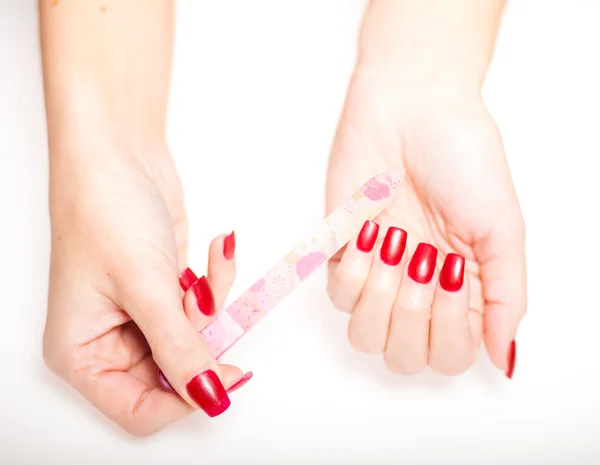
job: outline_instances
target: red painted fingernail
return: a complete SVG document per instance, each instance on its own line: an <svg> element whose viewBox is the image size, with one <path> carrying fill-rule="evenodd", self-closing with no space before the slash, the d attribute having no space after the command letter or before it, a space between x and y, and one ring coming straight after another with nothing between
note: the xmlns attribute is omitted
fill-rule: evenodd
<svg viewBox="0 0 600 465"><path fill-rule="evenodd" d="M235 233L232 231L229 235L224 238L223 247L223 253L224 257L228 260L230 260L233 258L235 250Z"/></svg>
<svg viewBox="0 0 600 465"><path fill-rule="evenodd" d="M377 240L379 228L379 226L376 222L368 220L364 223L358 236L356 245L357 245L358 250L368 253L372 250Z"/></svg>
<svg viewBox="0 0 600 465"><path fill-rule="evenodd" d="M185 293L198 279L194 272L189 268L187 268L180 274L179 279L180 285Z"/></svg>
<svg viewBox="0 0 600 465"><path fill-rule="evenodd" d="M451 292L457 292L462 288L464 280L464 276L465 258L457 254L451 253L447 255L441 270L439 281L441 287L445 290Z"/></svg>
<svg viewBox="0 0 600 465"><path fill-rule="evenodd" d="M170 392L176 392L167 379L162 371L159 368L158 373L158 380L161 386L166 390Z"/></svg>
<svg viewBox="0 0 600 465"><path fill-rule="evenodd" d="M230 406L231 402L225 389L216 373L212 370L208 370L193 378L186 386L187 393L197 405L211 417L217 416L223 413Z"/></svg>
<svg viewBox="0 0 600 465"><path fill-rule="evenodd" d="M508 368L506 372L506 376L510 379L512 379L515 367L516 361L516 342L514 339L509 346L508 357Z"/></svg>
<svg viewBox="0 0 600 465"><path fill-rule="evenodd" d="M253 372L247 372L235 383L226 390L228 394L233 392L237 390L247 383L253 376Z"/></svg>
<svg viewBox="0 0 600 465"><path fill-rule="evenodd" d="M407 233L402 229L394 227L390 227L387 232L382 245L380 256L383 262L389 265L394 266L398 264L401 260L406 247Z"/></svg>
<svg viewBox="0 0 600 465"><path fill-rule="evenodd" d="M196 299L199 310L206 316L213 316L216 310L214 294L206 277L204 275L192 285L192 289Z"/></svg>
<svg viewBox="0 0 600 465"><path fill-rule="evenodd" d="M426 284L430 282L434 274L438 250L430 244L423 243L419 243L409 263L407 272L409 277L415 281L422 284Z"/></svg>

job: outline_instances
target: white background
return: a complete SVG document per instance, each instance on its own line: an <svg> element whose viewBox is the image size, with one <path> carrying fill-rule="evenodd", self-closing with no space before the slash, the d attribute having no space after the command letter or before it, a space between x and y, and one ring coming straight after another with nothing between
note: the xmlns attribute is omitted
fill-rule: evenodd
<svg viewBox="0 0 600 465"><path fill-rule="evenodd" d="M199 413L151 439L137 440L125 436L105 422L73 392L46 372L41 361L41 338L44 322L48 269L47 159L38 45L36 3L32 0L0 0L0 371L0 463L137 464L303 463L319 457L320 463L489 464L583 464L600 462L599 287L600 283L598 237L600 91L600 5L592 1L514 1L508 9L484 96L500 127L528 226L530 310L519 331L516 375L511 382L491 366L484 350L478 365L461 377L446 380L428 373L410 379L389 375L379 359L357 354L346 343L346 316L334 311L325 296L323 274L310 280L225 357L256 373L254 380L233 395L229 413L209 422ZM362 2L357 0L283 1L181 1L179 11L170 118L170 142L183 178L191 220L191 262L197 269L205 265L205 250L211 237L234 228L238 235L239 277L233 290L236 295L290 248L322 215L324 176L328 151L352 66Z"/></svg>

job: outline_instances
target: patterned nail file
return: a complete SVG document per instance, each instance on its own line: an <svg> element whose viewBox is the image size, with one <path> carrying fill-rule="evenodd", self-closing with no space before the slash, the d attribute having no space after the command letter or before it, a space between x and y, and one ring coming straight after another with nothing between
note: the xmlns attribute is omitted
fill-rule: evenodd
<svg viewBox="0 0 600 465"><path fill-rule="evenodd" d="M365 221L375 218L389 205L404 176L404 170L386 172L372 178L341 206L328 215L322 223L304 240L297 245L277 264L230 305L200 333L207 343L214 357L218 358L242 337L301 283L358 234Z"/></svg>

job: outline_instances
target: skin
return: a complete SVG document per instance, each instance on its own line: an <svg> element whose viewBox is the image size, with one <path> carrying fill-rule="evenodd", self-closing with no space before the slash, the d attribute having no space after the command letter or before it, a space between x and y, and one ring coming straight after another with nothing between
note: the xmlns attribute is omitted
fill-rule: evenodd
<svg viewBox="0 0 600 465"><path fill-rule="evenodd" d="M186 266L187 226L181 185L165 141L166 108L173 33L173 4L165 0L105 1L106 14L95 2L40 1L42 52L48 126L50 166L50 204L52 243L47 325L44 336L44 357L49 367L80 391L98 410L135 436L149 435L198 409L186 391L186 382L208 368L215 370L227 389L242 377L241 369L227 365L218 366L197 331L211 320L200 314L191 290L183 295L177 277ZM222 304L235 276L235 261L223 258L223 235L210 244L207 276L213 288L218 306ZM179 395L163 390L157 380L158 365Z"/></svg>
<svg viewBox="0 0 600 465"><path fill-rule="evenodd" d="M111 0L104 2L40 0L40 21L50 163L50 204L52 244L48 313L43 354L49 367L82 393L97 409L133 435L150 435L199 408L186 392L186 383L200 372L213 368L227 389L241 379L243 372L237 367L217 364L196 332L211 320L201 315L192 292L182 293L177 277L186 267L187 225L181 185L165 140L166 115L173 36L173 1L163 0ZM393 205L378 220L382 226L397 225L408 231L410 250L418 239L431 242L444 253L455 251L467 257L469 281L451 297L440 292L436 275L427 289L400 285L408 254L392 277L398 286L384 297L387 307L376 298L365 306L374 314L392 315L407 306L396 304L396 294L431 299L432 322L420 327L426 341L405 343L400 335L414 332L407 324L396 325L390 339L378 340L365 322L359 325L368 343L370 337L385 350L386 361L393 371L416 372L427 362L440 372L456 374L471 364L481 334L496 365L505 370L507 348L525 308L522 220L497 130L481 102L480 89L491 54L502 4L494 1L462 0L451 3L440 0L372 1L364 17L357 64L331 155L327 199L328 210L337 205L373 174L402 166L407 169L409 182ZM225 260L222 253L224 235L210 244L207 276L220 307L235 277L235 260ZM351 273L341 264L352 263L353 243L330 264L332 300L346 295L345 309L352 312ZM155 376L159 366L177 393L162 390ZM376 282L367 266L361 288ZM444 312L457 317L455 330L442 319Z"/></svg>
<svg viewBox="0 0 600 465"><path fill-rule="evenodd" d="M369 260L352 244L330 262L329 294L337 307L350 313L349 340L358 351L384 354L385 363L394 372L414 374L429 366L439 373L451 375L462 373L474 362L482 337L493 363L503 371L509 371L509 348L526 307L524 224L497 127L482 102L481 89L492 54L503 2L470 0L447 2L443 0L371 1L362 26L358 62L351 82L330 157L327 192L327 211L332 210L368 177L393 169L406 168L407 180L389 208L375 220L380 224L380 240L389 225L408 231L408 248L399 267L382 267L378 260L379 244ZM451 293L439 288L437 272L430 285L420 285L406 276L405 268L418 242L433 244L438 250L438 271L447 253L457 253L466 258L466 283L460 291Z"/></svg>

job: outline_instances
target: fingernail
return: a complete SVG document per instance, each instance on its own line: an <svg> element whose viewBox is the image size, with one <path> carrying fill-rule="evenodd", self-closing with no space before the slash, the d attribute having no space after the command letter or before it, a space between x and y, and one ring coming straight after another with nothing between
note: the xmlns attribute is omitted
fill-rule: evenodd
<svg viewBox="0 0 600 465"><path fill-rule="evenodd" d="M402 229L394 227L390 227L387 232L383 242L380 254L382 261L388 265L393 266L397 265L401 260L406 247L407 233Z"/></svg>
<svg viewBox="0 0 600 465"><path fill-rule="evenodd" d="M199 309L204 315L208 316L212 316L216 312L214 295L209 283L206 277L204 275L199 279L192 285L192 289L196 299Z"/></svg>
<svg viewBox="0 0 600 465"><path fill-rule="evenodd" d="M438 250L430 244L423 243L419 243L410 261L408 268L408 276L415 281L422 284L426 284L430 282L434 274Z"/></svg>
<svg viewBox="0 0 600 465"><path fill-rule="evenodd" d="M364 223L358 236L356 245L359 250L366 253L370 252L373 248L377 240L379 228L379 226L376 222L368 220Z"/></svg>
<svg viewBox="0 0 600 465"><path fill-rule="evenodd" d="M187 393L197 405L211 417L217 416L224 412L230 406L231 402L225 389L216 373L212 370L208 370L193 378L186 386Z"/></svg>
<svg viewBox="0 0 600 465"><path fill-rule="evenodd" d="M444 290L451 292L457 292L462 288L464 280L464 276L465 258L457 254L451 253L447 255L441 270L439 279L440 285Z"/></svg>
<svg viewBox="0 0 600 465"><path fill-rule="evenodd" d="M223 253L224 257L228 260L230 260L233 258L235 250L235 233L232 231L229 235L224 238L223 247Z"/></svg>
<svg viewBox="0 0 600 465"><path fill-rule="evenodd" d="M247 372L235 383L226 390L228 394L233 392L237 390L247 383L253 376L253 372Z"/></svg>
<svg viewBox="0 0 600 465"><path fill-rule="evenodd" d="M508 357L508 368L506 372L506 376L510 379L512 379L515 367L516 361L516 342L514 339L509 346Z"/></svg>
<svg viewBox="0 0 600 465"><path fill-rule="evenodd" d="M356 240L356 248L362 252L370 252L373 248L375 246L375 242L377 242L377 235L379 232L379 225L373 221L367 220L361 229Z"/></svg>
<svg viewBox="0 0 600 465"><path fill-rule="evenodd" d="M166 390L170 392L176 392L167 379L162 371L163 370L158 369L158 380L162 387Z"/></svg>
<svg viewBox="0 0 600 465"><path fill-rule="evenodd" d="M179 279L180 285L184 292L186 292L198 279L194 272L189 268L187 268L180 274Z"/></svg>

